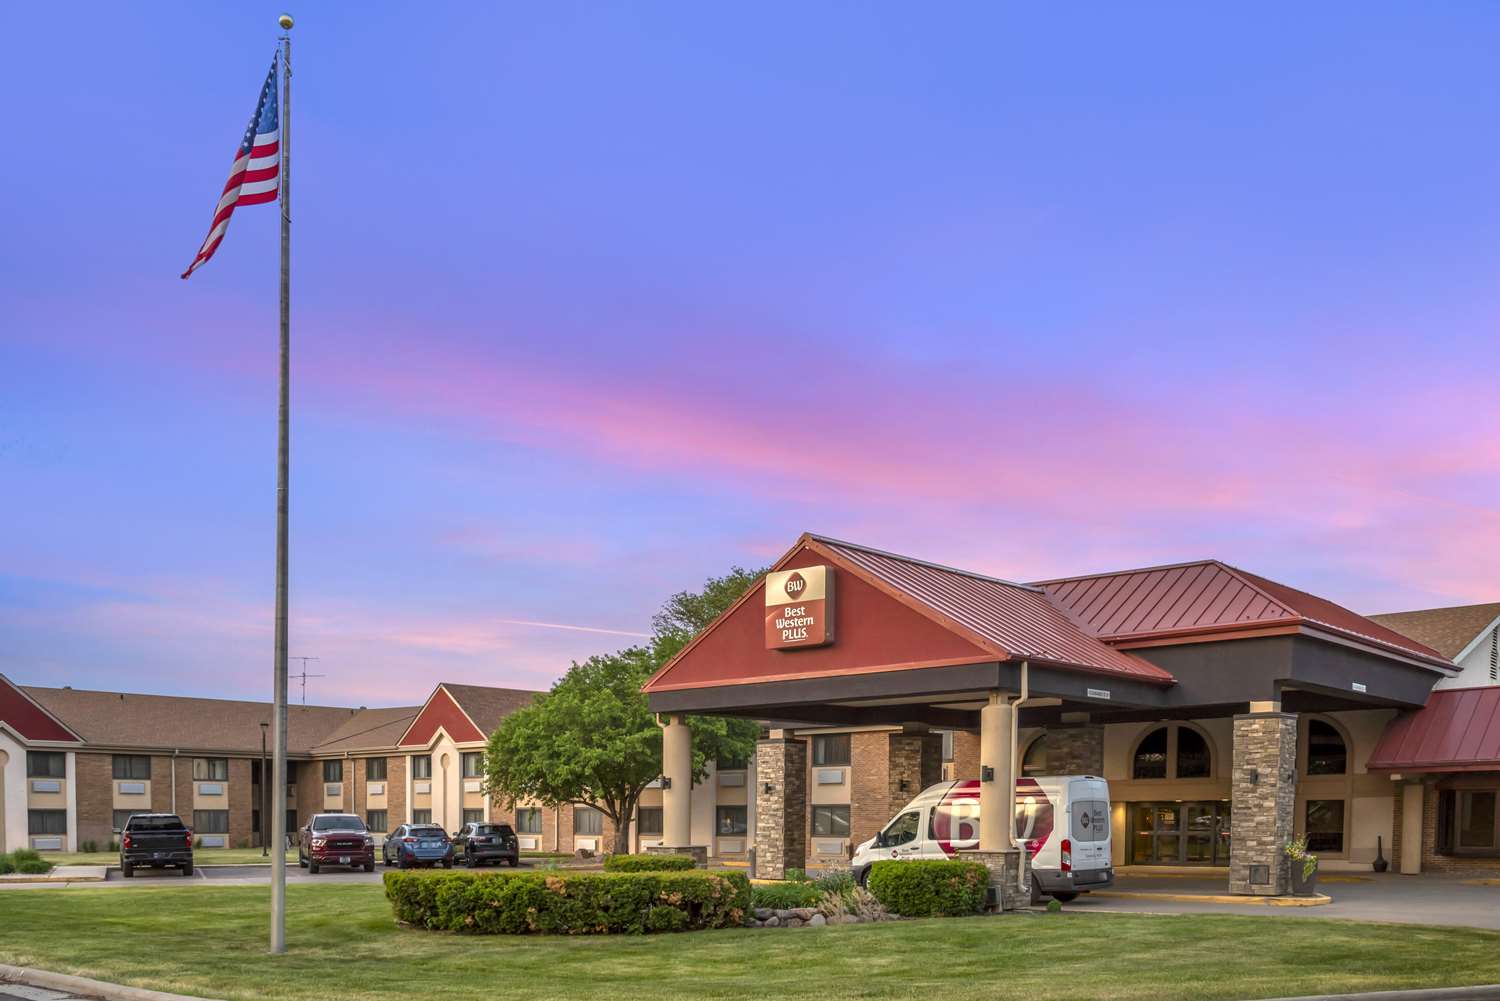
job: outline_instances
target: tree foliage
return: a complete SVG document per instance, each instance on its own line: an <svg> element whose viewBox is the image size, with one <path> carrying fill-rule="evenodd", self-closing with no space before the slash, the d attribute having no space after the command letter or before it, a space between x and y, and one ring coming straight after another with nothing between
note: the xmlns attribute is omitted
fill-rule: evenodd
<svg viewBox="0 0 1500 1001"><path fill-rule="evenodd" d="M643 790L661 774L662 736L641 688L651 675L762 576L736 567L723 577L709 579L701 593L681 592L671 597L652 621L656 631L649 644L575 662L565 676L529 706L509 715L490 737L485 755L486 787L490 795L511 800L533 800L550 807L572 804L598 808L615 826L615 852L628 851L628 825ZM707 716L687 720L693 736L693 767L695 781L705 777L710 761L746 758L753 750L758 728L754 721Z"/></svg>

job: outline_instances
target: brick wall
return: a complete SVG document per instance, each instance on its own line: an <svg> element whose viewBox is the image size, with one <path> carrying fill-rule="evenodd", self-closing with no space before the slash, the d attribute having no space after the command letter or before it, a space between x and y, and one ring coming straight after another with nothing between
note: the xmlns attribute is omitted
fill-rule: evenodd
<svg viewBox="0 0 1500 1001"><path fill-rule="evenodd" d="M890 735L886 732L857 732L850 735L850 842L857 845L880 831L893 815L889 809L890 787ZM803 863L797 862L788 864L795 866Z"/></svg>
<svg viewBox="0 0 1500 1001"><path fill-rule="evenodd" d="M756 753L756 773L759 789L756 799L756 833L755 840L757 873L764 878L784 878L786 868L803 868L807 855L807 810L808 746L805 740L783 738L758 741Z"/></svg>
<svg viewBox="0 0 1500 1001"><path fill-rule="evenodd" d="M75 772L70 778L75 784L78 815L76 820L79 842L96 841L100 850L105 850L114 837L112 827L113 809L112 755L77 753L75 757Z"/></svg>
<svg viewBox="0 0 1500 1001"><path fill-rule="evenodd" d="M955 731L953 735L953 777L958 780L978 779L980 766L979 734L963 731Z"/></svg>
<svg viewBox="0 0 1500 1001"><path fill-rule="evenodd" d="M251 784L251 758L231 758L228 763L229 769L228 791L229 829L227 844L232 847L252 845L251 813L255 806L255 795L259 789Z"/></svg>
<svg viewBox="0 0 1500 1001"><path fill-rule="evenodd" d="M406 777L410 759L403 755L391 755L386 757L387 765L387 776L386 780L388 823L392 829L408 821L406 802Z"/></svg>
<svg viewBox="0 0 1500 1001"><path fill-rule="evenodd" d="M166 777L171 781L171 763L175 760L176 810L190 829L193 825L194 790L192 775L192 757L183 755L169 761L169 770ZM153 779L155 774L153 768Z"/></svg>
<svg viewBox="0 0 1500 1001"><path fill-rule="evenodd" d="M172 759L168 756L154 756L151 760L151 811L156 812L170 812L174 811L171 778Z"/></svg>
<svg viewBox="0 0 1500 1001"><path fill-rule="evenodd" d="M323 802L322 765L320 761L288 761L288 769L295 769L296 779L296 800L294 804L289 801L288 808L295 807L297 815L296 828L289 833L295 834L314 814L321 811Z"/></svg>
<svg viewBox="0 0 1500 1001"><path fill-rule="evenodd" d="M1048 728L1045 734L1046 768L1049 775L1103 775L1104 733L1102 726L1079 725Z"/></svg>

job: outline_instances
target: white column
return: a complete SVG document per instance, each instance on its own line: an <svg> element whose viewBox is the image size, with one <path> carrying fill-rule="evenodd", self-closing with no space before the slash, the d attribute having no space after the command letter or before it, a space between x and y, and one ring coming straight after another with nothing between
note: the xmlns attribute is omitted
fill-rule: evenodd
<svg viewBox="0 0 1500 1001"><path fill-rule="evenodd" d="M663 776L667 781L663 790L663 831L665 845L675 848L691 846L691 819L692 753L691 733L680 715L668 716L663 731Z"/></svg>
<svg viewBox="0 0 1500 1001"><path fill-rule="evenodd" d="M79 852L77 795L78 787L76 765L76 753L66 751L65 764L67 799L67 811L66 818L67 840L66 851Z"/></svg>
<svg viewBox="0 0 1500 1001"><path fill-rule="evenodd" d="M1001 692L991 692L988 703L980 712L980 763L981 767L979 852L1000 852L1011 848L1014 820L1014 787L1010 785L1011 759L1011 722L1014 711Z"/></svg>
<svg viewBox="0 0 1500 1001"><path fill-rule="evenodd" d="M1420 783L1402 786L1402 850L1400 868L1401 874L1420 874L1422 870L1424 786Z"/></svg>

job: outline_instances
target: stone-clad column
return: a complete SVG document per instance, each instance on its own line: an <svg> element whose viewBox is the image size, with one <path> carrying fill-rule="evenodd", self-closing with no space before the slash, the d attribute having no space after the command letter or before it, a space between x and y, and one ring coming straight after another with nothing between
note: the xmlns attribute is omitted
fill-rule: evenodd
<svg viewBox="0 0 1500 1001"><path fill-rule="evenodd" d="M1049 727L1045 733L1046 767L1048 775L1103 775L1104 733L1102 725L1065 725L1057 727Z"/></svg>
<svg viewBox="0 0 1500 1001"><path fill-rule="evenodd" d="M807 777L808 753L806 741L779 735L781 731L774 731L771 739L759 741L756 749L755 832L755 875L761 878L783 879L788 868L805 868L807 855Z"/></svg>
<svg viewBox="0 0 1500 1001"><path fill-rule="evenodd" d="M1229 890L1233 893L1259 895L1283 895L1290 891L1290 868L1283 849L1295 833L1297 715L1278 711L1280 704L1270 703L1265 710L1235 716L1233 731L1232 816Z"/></svg>

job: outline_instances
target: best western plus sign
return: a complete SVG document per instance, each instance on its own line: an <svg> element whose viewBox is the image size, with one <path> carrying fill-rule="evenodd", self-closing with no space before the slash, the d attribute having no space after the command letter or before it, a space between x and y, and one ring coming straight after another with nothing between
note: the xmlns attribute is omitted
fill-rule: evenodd
<svg viewBox="0 0 1500 1001"><path fill-rule="evenodd" d="M791 649L827 645L834 640L833 570L827 566L813 566L793 570L774 572L767 576L765 587L766 615L765 637L767 649Z"/></svg>

